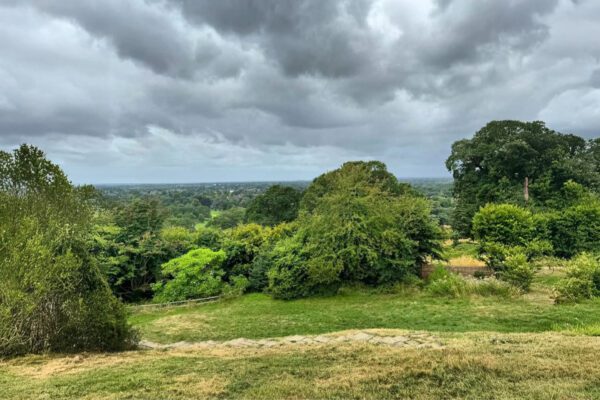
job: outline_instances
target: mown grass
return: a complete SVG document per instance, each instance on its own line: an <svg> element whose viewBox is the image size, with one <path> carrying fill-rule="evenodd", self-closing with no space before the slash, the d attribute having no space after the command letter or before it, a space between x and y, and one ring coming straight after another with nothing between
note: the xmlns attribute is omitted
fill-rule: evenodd
<svg viewBox="0 0 600 400"><path fill-rule="evenodd" d="M27 357L0 363L0 398L23 399L48 398L75 399L119 399L124 398L165 399L218 399L239 398L262 399L385 399L400 398L423 399L588 399L600 397L600 364L596 361L600 350L600 338L567 336L560 334L517 334L472 333L468 334L446 334L442 339L447 347L443 349L400 349L364 344L354 344L280 348L275 350L239 349L140 351L117 355L51 356Z"/></svg>
<svg viewBox="0 0 600 400"><path fill-rule="evenodd" d="M164 343L180 341L225 340L241 337L256 338L327 333L349 329L383 328L432 331L444 345L443 349L420 348L398 348L360 343L285 346L280 348L177 348L166 350L142 350L109 354L50 355L21 357L0 362L0 399L197 399L221 399L238 398L261 399L388 399L396 398L429 399L600 399L600 301L589 301L581 304L553 305L552 287L563 272L559 270L544 269L537 275L531 294L515 297L487 297L439 298L415 289L407 289L391 294L356 288L343 290L340 296L277 302L262 294L251 294L236 299L196 306L138 312L131 316L131 321L140 331L144 339Z"/></svg>
<svg viewBox="0 0 600 400"><path fill-rule="evenodd" d="M181 341L226 340L242 337L249 338L262 338L301 334L316 334L349 329L381 328L423 330L442 332L494 331L499 332L535 332L552 331L558 326L588 325L600 323L600 301L590 301L579 304L553 305L551 289L544 282L549 279L543 275L529 295L514 298L492 297L441 298L416 291L409 291L397 294L383 294L366 290L346 290L336 297L306 299L291 301L279 301L262 294L250 294L236 299L195 306L138 312L129 319L138 328L145 339L161 343Z"/></svg>

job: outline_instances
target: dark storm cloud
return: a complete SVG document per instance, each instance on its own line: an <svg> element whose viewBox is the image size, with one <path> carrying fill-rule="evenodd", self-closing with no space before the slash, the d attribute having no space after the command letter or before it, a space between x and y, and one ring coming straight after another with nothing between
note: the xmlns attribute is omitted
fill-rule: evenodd
<svg viewBox="0 0 600 400"><path fill-rule="evenodd" d="M188 171L236 169L238 178L268 178L274 169L291 178L309 175L349 158L383 158L401 175L438 175L444 172L443 161L453 140L470 135L490 119L545 119L551 127L590 136L600 128L600 67L600 3L594 1L548 0L330 0L104 0L4 0L0 6L0 146L9 147L24 141L37 143L79 171L92 171L82 163L101 164L102 160L111 160L115 170L102 170L110 177L118 177L121 171L148 171L130 177L140 179L164 176L174 169L188 180L199 180Z"/></svg>
<svg viewBox="0 0 600 400"><path fill-rule="evenodd" d="M151 6L143 2L135 1L104 0L100 2L93 0L61 1L50 0L41 0L30 2L33 6L56 17L67 18L75 22L92 35L109 40L114 46L118 54L122 57L131 59L144 65L158 73L190 78L193 74L196 57L194 50L194 44L191 38L185 35L184 29L176 23L176 19L169 15L165 9L158 4Z"/></svg>

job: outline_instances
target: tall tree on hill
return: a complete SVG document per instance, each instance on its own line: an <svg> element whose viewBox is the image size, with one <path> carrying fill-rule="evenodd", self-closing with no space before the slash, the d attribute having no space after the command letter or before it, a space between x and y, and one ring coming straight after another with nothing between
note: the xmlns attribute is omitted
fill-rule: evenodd
<svg viewBox="0 0 600 400"><path fill-rule="evenodd" d="M463 236L471 236L471 221L478 209L487 203L496 203L503 202L524 205L523 186L527 178L529 182L529 192L532 204L537 207L552 207L557 201L557 197L566 182L572 180L596 191L600 186L600 160L597 141L588 142L583 138L569 134L562 134L547 128L543 122L499 121L492 121L476 133L472 139L465 139L455 142L452 146L452 152L446 162L447 169L452 172L455 184L454 191L456 206L453 218L453 228Z"/></svg>

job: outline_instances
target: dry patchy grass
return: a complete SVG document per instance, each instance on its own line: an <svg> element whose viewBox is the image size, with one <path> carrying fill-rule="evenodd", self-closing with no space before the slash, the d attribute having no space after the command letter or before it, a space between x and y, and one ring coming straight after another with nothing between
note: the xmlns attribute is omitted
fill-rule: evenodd
<svg viewBox="0 0 600 400"><path fill-rule="evenodd" d="M396 398L433 399L439 398L504 399L530 398L547 399L587 399L600 397L600 364L596 361L600 350L600 338L552 333L530 334L468 333L444 334L445 349L392 348L360 343L330 344L319 346L288 346L270 349L177 349L165 351L141 351L107 355L90 355L78 360L75 367L56 367L72 364L72 357L64 356L28 357L0 363L0 386L6 389L0 397L20 399L41 398L149 398L172 398L179 399L202 398L286 398L290 399L347 398ZM40 366L53 373L31 373ZM116 362L120 357L127 361Z"/></svg>

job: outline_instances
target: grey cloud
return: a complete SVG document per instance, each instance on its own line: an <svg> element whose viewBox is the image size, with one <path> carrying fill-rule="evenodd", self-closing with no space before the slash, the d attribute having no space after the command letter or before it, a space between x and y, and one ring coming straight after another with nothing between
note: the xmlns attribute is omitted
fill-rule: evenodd
<svg viewBox="0 0 600 400"><path fill-rule="evenodd" d="M596 111L600 101L600 48L596 40L600 7L595 1L548 0L512 1L472 0L262 0L137 0L127 1L55 0L5 1L0 6L0 148L30 141L46 147L72 170L91 171L105 159L115 163L109 175L118 181L120 170L137 180L177 173L180 180L195 180L185 167L215 171L236 165L239 179L259 177L273 168L297 176L331 167L347 158L383 158L399 175L444 174L442 159L452 141L470 135L490 119L547 119L551 127L589 136L600 130Z"/></svg>

